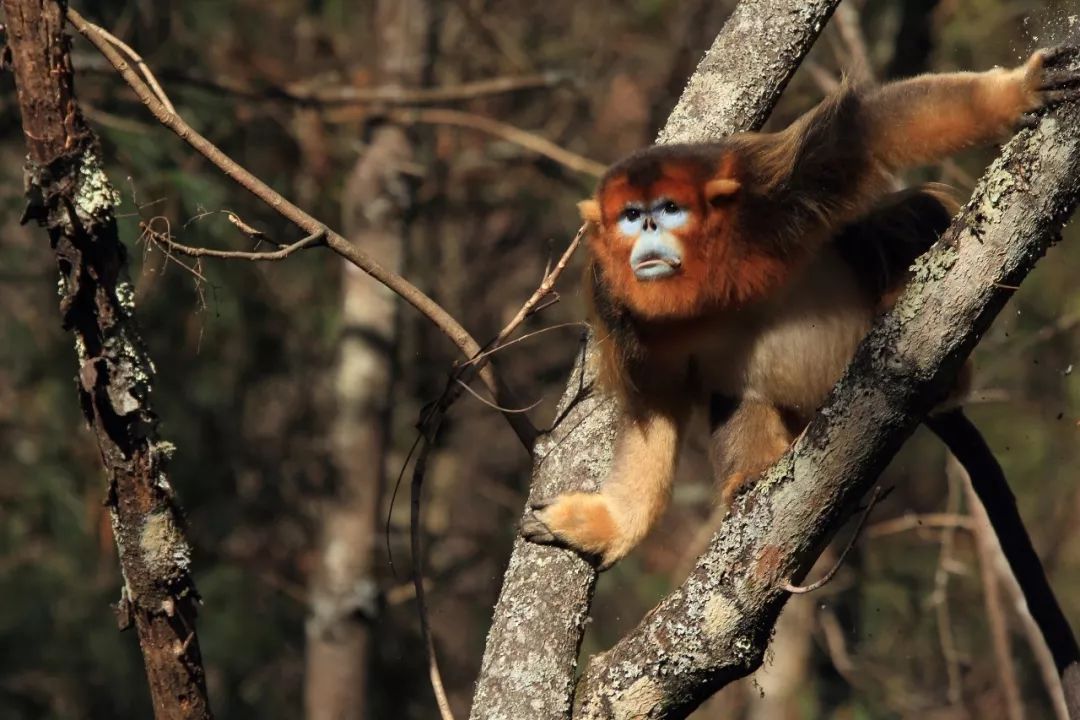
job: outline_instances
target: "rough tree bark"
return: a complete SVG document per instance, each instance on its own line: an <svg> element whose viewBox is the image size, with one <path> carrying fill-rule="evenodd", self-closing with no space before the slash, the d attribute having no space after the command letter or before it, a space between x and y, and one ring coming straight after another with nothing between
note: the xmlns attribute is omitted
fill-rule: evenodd
<svg viewBox="0 0 1080 720"><path fill-rule="evenodd" d="M10 51L28 150L26 218L46 227L59 269L60 309L64 326L73 333L78 361L76 385L83 413L96 438L108 479L107 498L124 581L118 615L122 629L134 623L143 653L155 718L162 720L211 718L195 624L198 599L190 572L190 549L182 531L182 519L165 469L174 447L160 438L150 400L154 369L134 321L133 289L127 275L126 250L118 240L114 209L119 199L104 173L96 139L83 120L74 96L68 39L63 33L65 5L49 0L3 0Z"/></svg>
<svg viewBox="0 0 1080 720"><path fill-rule="evenodd" d="M958 368L1018 285L1055 239L1080 198L1080 106L1074 103L1057 111L1010 142L979 183L973 196L936 249L917 263L914 282L893 311L876 325L829 399L796 445L735 508L687 580L612 649L593 658L576 689L575 718L683 718L713 691L760 666L776 617L788 597L783 584L802 577L843 519L954 378ZM1075 708L1077 665L1059 663L1070 711Z"/></svg>
<svg viewBox="0 0 1080 720"><path fill-rule="evenodd" d="M593 568L571 552L526 543L519 538L515 543L489 633L471 712L472 720L556 720L569 717L578 652L596 578ZM740 2L690 80L659 138L662 143L697 141L760 127L800 62L840 0L744 0ZM579 358L561 403L555 427L536 442L530 502L574 489L595 490L609 465L615 430L614 406L609 400L587 394L589 364Z"/></svg>
<svg viewBox="0 0 1080 720"><path fill-rule="evenodd" d="M390 289L374 283L354 265L343 264L341 298L341 334L335 384L336 413L333 450L339 486L335 500L327 509L323 527L318 568L311 584L311 610L307 624L305 699L307 720L359 720L371 715L367 688L371 665L372 632L379 613L379 598L374 568L385 474L390 401L394 376L393 349L397 343L400 301ZM374 254L390 271L401 273L412 200L410 181L402 170L413 162L413 142L404 128L386 123L374 129L369 142L350 175L343 194L343 228L347 238ZM380 86L419 87L428 64L427 41L431 19L427 0L379 0L375 6L373 27L379 47L376 53Z"/></svg>

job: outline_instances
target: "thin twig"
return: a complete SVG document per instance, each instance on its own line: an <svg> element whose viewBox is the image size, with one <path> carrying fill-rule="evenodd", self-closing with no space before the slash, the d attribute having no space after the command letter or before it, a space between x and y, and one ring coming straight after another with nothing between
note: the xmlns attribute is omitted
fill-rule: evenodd
<svg viewBox="0 0 1080 720"><path fill-rule="evenodd" d="M1050 700L1056 720L1070 720L1062 682L1057 670L1054 658L1042 634L1041 628L1033 616L1018 581L1001 550L999 542L997 546L996 569L1011 602L1012 607L1019 619L1023 634L1032 653L1041 678Z"/></svg>
<svg viewBox="0 0 1080 720"><path fill-rule="evenodd" d="M284 259L299 250L322 245L326 235L325 229L307 236L289 245L283 246L279 250L270 252L230 251L184 245L171 239L168 235L151 230L147 223L142 222L138 225L142 231L150 236L155 244L162 245L170 251L193 257L209 257L223 259L239 259L251 261L276 261Z"/></svg>
<svg viewBox="0 0 1080 720"><path fill-rule="evenodd" d="M1080 717L1080 699L1075 678L1080 650L1068 621L1051 588L1045 571L1017 508L1016 501L1002 469L977 428L956 410L930 417L927 423L929 428L943 439L967 470L974 490L994 531L1009 571L1015 578L1032 617L1038 626L1039 634L1052 656L1068 711L1072 717Z"/></svg>
<svg viewBox="0 0 1080 720"><path fill-rule="evenodd" d="M520 146L544 156L572 170L598 178L606 171L606 165L568 150L549 140L535 133L527 131L507 123L473 113L448 109L423 109L403 110L392 113L392 118L401 123L416 123L459 126L486 133Z"/></svg>
<svg viewBox="0 0 1080 720"><path fill-rule="evenodd" d="M475 398L484 404L492 408L500 411L504 413L522 413L527 412L541 404L542 398L523 408L514 409L500 406L482 396L470 387L459 378L454 377L454 381Z"/></svg>
<svg viewBox="0 0 1080 720"><path fill-rule="evenodd" d="M552 331L570 327L585 328L589 327L588 323L581 321L571 321L544 327L537 330L526 333L518 337L486 350L468 361L470 363L474 363L481 359L504 350L512 346L536 336Z"/></svg>
<svg viewBox="0 0 1080 720"><path fill-rule="evenodd" d="M557 281L566 268L588 229L588 223L581 226L553 269L546 272L539 286L529 299L525 302L518 312L500 332L497 337L495 343L496 347L502 344L533 311L543 299L551 293Z"/></svg>
<svg viewBox="0 0 1080 720"><path fill-rule="evenodd" d="M993 528L976 494L966 471L951 453L947 461L947 473L952 476L963 486L969 511L974 522L973 527L987 619L1000 687L1009 720L1023 720L1025 714L1009 637L1008 625L1002 605L1001 591L994 562L995 556L1000 552Z"/></svg>
<svg viewBox="0 0 1080 720"><path fill-rule="evenodd" d="M440 419L460 396L463 388L471 391L468 385L477 374L483 372L491 360L491 356L507 344L505 341L538 306L543 299L552 293L555 284L567 266L586 231L586 226L582 226L564 252L554 269L546 271L537 289L523 305L511 320L488 345L485 349L459 365L449 379L441 397L432 405L421 419L421 426ZM503 410L506 417L522 414L523 411Z"/></svg>
<svg viewBox="0 0 1080 720"><path fill-rule="evenodd" d="M497 95L558 86L573 82L573 75L553 70L529 74L500 76L455 84L431 87L376 86L372 87L337 86L308 90L302 89L303 83L294 83L287 87L274 86L252 87L219 78L211 79L196 77L176 71L162 71L162 76L167 82L251 102L287 104L311 108L358 105L405 106L459 102ZM79 71L92 73L113 72L111 67L90 63L85 60L76 64Z"/></svg>
<svg viewBox="0 0 1080 720"><path fill-rule="evenodd" d="M461 101L487 96L558 85L567 82L570 78L569 74L551 71L531 74L496 77L453 85L425 88L379 87L369 88L341 87L314 91L309 94L290 92L291 98L299 102L322 105L364 103L390 105L418 105Z"/></svg>
<svg viewBox="0 0 1080 720"><path fill-rule="evenodd" d="M469 358L483 350L479 344L446 310L406 279L384 267L371 256L291 202L249 171L242 167L189 125L176 112L170 112L99 30L76 11L69 8L66 19L105 56L155 117L233 180L296 225L311 234L325 230L325 244L336 253L394 291L436 325ZM504 415L522 443L530 453L538 432L525 415L512 413ZM506 406L515 404L508 390L488 366L478 372L490 393Z"/></svg>
<svg viewBox="0 0 1080 720"><path fill-rule="evenodd" d="M573 171L599 178L607 170L604 164L568 150L542 136L507 123L473 113L458 110L439 108L415 108L388 111L384 115L396 123L405 125L418 124L449 125L475 130L501 139L541 155ZM329 114L327 118L328 122L351 122L371 116L371 112L362 108L345 110Z"/></svg>
<svg viewBox="0 0 1080 720"><path fill-rule="evenodd" d="M915 514L909 514L876 523L866 528L866 537L875 538L920 529L961 529L970 532L974 526L971 518L962 514L939 513Z"/></svg>
<svg viewBox="0 0 1080 720"><path fill-rule="evenodd" d="M94 29L98 32L130 58L138 67L148 85L154 93L156 97L170 113L175 113L175 108L142 57L123 41L103 28L97 25L93 25Z"/></svg>
<svg viewBox="0 0 1080 720"><path fill-rule="evenodd" d="M946 528L942 538L940 554L934 577L934 589L930 597L930 603L934 606L937 617L937 626L943 657L945 661L947 682L947 696L951 706L959 706L963 700L959 666L959 660L952 629L952 625L947 590L955 543L955 528ZM959 510L960 496L955 481L951 476L948 480L948 492L946 514L957 514Z"/></svg>
<svg viewBox="0 0 1080 720"><path fill-rule="evenodd" d="M784 590L793 594L807 594L819 589L825 585L835 576L847 555L854 545L871 511L884 494L880 486L876 486L852 534L837 561L833 566L823 577L807 586L798 586L789 582L784 585Z"/></svg>
<svg viewBox="0 0 1080 720"><path fill-rule="evenodd" d="M440 424L440 420L436 420L429 428L422 428L423 438L414 466L412 482L412 491L410 515L410 535L414 586L419 618L428 661L430 680L442 720L454 720L445 691L438 663L430 625L423 578L422 553L420 533L421 507L421 492L431 443Z"/></svg>

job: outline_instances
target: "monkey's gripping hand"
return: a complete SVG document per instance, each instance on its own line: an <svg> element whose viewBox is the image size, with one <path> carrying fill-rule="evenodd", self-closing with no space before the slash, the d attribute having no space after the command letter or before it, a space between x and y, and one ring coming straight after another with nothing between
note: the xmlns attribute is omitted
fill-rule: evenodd
<svg viewBox="0 0 1080 720"><path fill-rule="evenodd" d="M1063 102L1080 99L1080 45L1063 45L1058 47L1036 51L1022 67L1017 70L1023 73L1023 86L1026 91L1026 105L1022 121L1033 119L1031 114L1041 109Z"/></svg>
<svg viewBox="0 0 1080 720"><path fill-rule="evenodd" d="M521 532L525 540L569 548L596 560L600 569L606 569L630 552L649 531L666 508L675 471L681 437L688 412L684 408L678 412L644 411L634 420L625 420L619 431L611 470L598 493L569 493L534 503L522 523Z"/></svg>
<svg viewBox="0 0 1080 720"><path fill-rule="evenodd" d="M526 540L540 544L547 544L574 550L595 561L599 569L607 569L628 552L635 543L621 532L608 503L608 498L598 493L572 493L532 504L521 526L521 534Z"/></svg>

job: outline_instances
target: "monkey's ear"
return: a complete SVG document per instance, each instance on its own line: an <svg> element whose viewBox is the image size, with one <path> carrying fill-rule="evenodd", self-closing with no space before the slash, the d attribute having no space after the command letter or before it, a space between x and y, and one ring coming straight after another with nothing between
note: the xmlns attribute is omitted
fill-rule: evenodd
<svg viewBox="0 0 1080 720"><path fill-rule="evenodd" d="M590 222L596 224L600 224L601 220L601 213L599 203L594 199L590 198L579 202L577 206L581 217L584 222Z"/></svg>
<svg viewBox="0 0 1080 720"><path fill-rule="evenodd" d="M738 193L741 188L741 182L732 178L723 177L714 179L705 184L705 195L708 202L712 203L722 199L730 197Z"/></svg>
<svg viewBox="0 0 1080 720"><path fill-rule="evenodd" d="M737 194L741 188L741 184L737 179L737 172L736 167L737 161L734 153L729 153L721 161L712 180L708 181L704 187L706 199L710 204L729 198Z"/></svg>

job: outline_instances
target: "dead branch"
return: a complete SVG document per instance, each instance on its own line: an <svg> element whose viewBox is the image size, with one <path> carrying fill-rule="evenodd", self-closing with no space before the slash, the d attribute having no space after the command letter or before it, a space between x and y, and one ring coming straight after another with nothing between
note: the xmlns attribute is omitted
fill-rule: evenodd
<svg viewBox="0 0 1080 720"><path fill-rule="evenodd" d="M850 551L858 539L871 511L884 495L879 486L875 488L849 540L841 552L837 560L829 570L818 580L806 586L799 586L789 582L784 585L784 590L793 594L807 594L815 591L825 586L836 574Z"/></svg>
<svg viewBox="0 0 1080 720"><path fill-rule="evenodd" d="M1003 697L1008 720L1023 720L1025 716L1021 692L1011 646L1007 619L1004 611L995 560L995 556L1000 552L995 532L963 466L950 454L947 463L947 473L957 476L957 482L962 485L968 507L974 521L974 535L985 609L999 682L998 686Z"/></svg>
<svg viewBox="0 0 1080 720"><path fill-rule="evenodd" d="M472 337L446 310L406 279L382 266L377 260L291 202L229 157L175 113L169 111L150 88L133 70L97 27L74 10L68 9L68 21L103 54L155 117L234 181L284 217L311 235L325 233L324 243L336 253L394 291L433 323L469 358L483 349ZM517 406L509 390L487 365L478 374L500 406ZM536 436L536 430L524 413L509 413L504 415L524 446L531 450Z"/></svg>
<svg viewBox="0 0 1080 720"><path fill-rule="evenodd" d="M466 111L441 108L419 108L392 110L381 113L362 108L343 110L327 114L327 121L332 123L351 122L367 119L375 115L386 117L396 123L404 125L427 124L460 127L487 134L518 146L547 158L573 171L599 178L606 169L605 165L564 148L539 134L522 129L511 124Z"/></svg>
<svg viewBox="0 0 1080 720"><path fill-rule="evenodd" d="M274 103L321 109L358 106L393 107L454 103L505 94L556 87L572 83L573 77L566 73L551 70L528 74L499 76L466 82L432 87L404 87L393 85L369 87L338 85L308 90L309 81L293 83L286 87L272 86L254 87L220 78L208 79L174 71L163 71L160 76L173 86L181 86L210 92L249 102ZM110 64L85 57L75 59L79 73L112 74L116 71ZM136 64L140 62L132 49L110 33L112 39ZM148 69L139 68L149 85ZM165 102L164 93L158 98Z"/></svg>
<svg viewBox="0 0 1080 720"><path fill-rule="evenodd" d="M208 257L220 259L238 259L250 261L277 261L285 259L297 251L321 245L326 235L325 229L307 236L291 244L282 247L275 251L258 252L254 251L231 251L185 245L175 241L168 234L156 231L148 223L140 222L139 227L143 234L153 243L162 247L165 252L174 252L191 257Z"/></svg>

